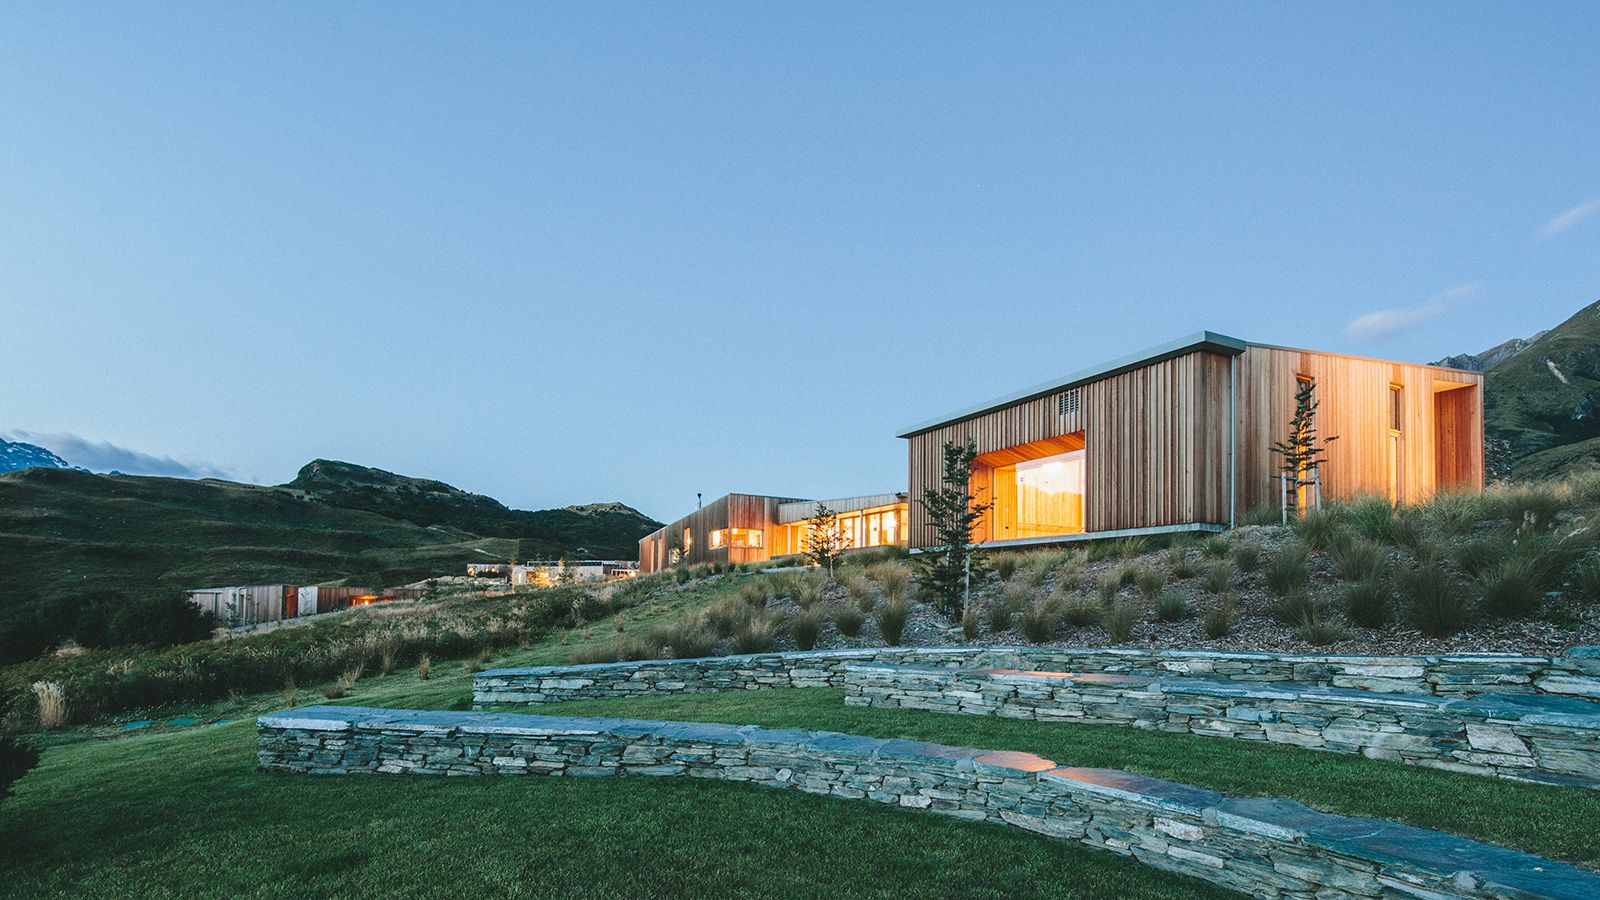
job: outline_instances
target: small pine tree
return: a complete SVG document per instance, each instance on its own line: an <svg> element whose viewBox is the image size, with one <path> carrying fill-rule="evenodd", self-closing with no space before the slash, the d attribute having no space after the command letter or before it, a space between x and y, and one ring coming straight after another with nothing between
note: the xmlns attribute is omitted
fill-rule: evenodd
<svg viewBox="0 0 1600 900"><path fill-rule="evenodd" d="M1313 475L1320 467L1328 445L1338 437L1319 438L1316 423L1316 414L1319 404L1315 394L1316 382L1312 379L1301 379L1295 395L1296 410L1290 421L1288 434L1285 439L1274 443L1270 449L1281 458L1281 470L1293 483L1295 490L1290 492L1288 503L1299 507L1299 489L1312 483Z"/></svg>
<svg viewBox="0 0 1600 900"><path fill-rule="evenodd" d="M971 490L971 466L977 455L975 443L969 440L964 446L946 442L943 447L944 462L941 483L936 487L925 489L920 501L928 517L928 527L934 535L934 546L918 556L921 584L935 597L939 610L952 622L961 622L968 603L971 578L981 577L982 558L973 552L972 531L993 505L976 497Z"/></svg>
<svg viewBox="0 0 1600 900"><path fill-rule="evenodd" d="M847 546L837 515L823 503L819 502L812 516L807 518L803 542L803 552L806 557L832 575L834 562Z"/></svg>

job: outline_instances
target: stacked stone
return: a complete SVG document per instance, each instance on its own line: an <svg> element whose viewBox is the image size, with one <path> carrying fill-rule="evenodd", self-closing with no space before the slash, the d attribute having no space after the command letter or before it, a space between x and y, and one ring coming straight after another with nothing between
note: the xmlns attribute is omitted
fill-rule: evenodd
<svg viewBox="0 0 1600 900"><path fill-rule="evenodd" d="M886 664L858 664L847 667L845 704L1027 719L1116 725L1278 743L1466 772L1600 789L1600 704L1569 697L1483 694L1475 697L1413 696L1314 686L1245 683L1186 678L957 669Z"/></svg>
<svg viewBox="0 0 1600 900"><path fill-rule="evenodd" d="M498 669L477 673L472 681L476 708L614 697L795 687L841 687L848 665L872 662L964 668L998 668L1083 673L1193 676L1248 683L1288 682L1381 692L1457 696L1485 693L1560 694L1600 698L1600 648L1575 648L1568 656L1555 658L1494 655L1375 657L1103 648L1075 649L996 647L956 647L948 648L878 648L777 653L705 658Z"/></svg>
<svg viewBox="0 0 1600 900"><path fill-rule="evenodd" d="M315 707L260 718L260 759L263 769L314 774L380 773L432 775L689 776L733 781L883 803L1020 828L1137 858L1142 862L1263 897L1371 898L1383 896L1569 898L1600 896L1600 876L1532 855L1388 822L1329 815L1286 800L1228 798L1211 791L1111 770L1068 768L1034 755L828 733L713 724L329 707Z"/></svg>

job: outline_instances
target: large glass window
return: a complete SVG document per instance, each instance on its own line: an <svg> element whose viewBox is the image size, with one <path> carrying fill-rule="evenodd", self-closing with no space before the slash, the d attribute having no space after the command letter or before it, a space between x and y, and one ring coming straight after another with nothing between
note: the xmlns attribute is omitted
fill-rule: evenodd
<svg viewBox="0 0 1600 900"><path fill-rule="evenodd" d="M994 505L995 539L1018 539L1084 532L1085 454L1084 450L1074 450L994 468Z"/></svg>

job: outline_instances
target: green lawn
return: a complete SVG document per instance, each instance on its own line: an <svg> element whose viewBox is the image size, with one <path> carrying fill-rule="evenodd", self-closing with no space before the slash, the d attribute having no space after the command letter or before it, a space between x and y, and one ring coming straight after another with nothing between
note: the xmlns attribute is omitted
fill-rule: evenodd
<svg viewBox="0 0 1600 900"><path fill-rule="evenodd" d="M411 894L539 896L614 895L1182 897L1218 895L1204 883L1156 872L1129 860L1009 829L911 813L874 804L691 779L313 778L255 773L253 715L277 706L277 697L261 695L189 710L202 716L236 719L229 725L120 733L104 726L56 735L42 763L0 807L0 896L239 896ZM1588 828L1600 815L1600 794L1439 772L1331 754L1183 735L843 706L841 691L822 689L559 703L527 712L705 720L830 730L1035 752L1065 764L1122 768L1241 794L1283 795L1328 810L1402 820L1590 865L1600 865L1600 840ZM410 672L363 680L345 704L460 708L469 696L468 675L459 662L439 663L426 683ZM538 647L494 661L496 665L550 656L554 648ZM325 702L307 689L298 703Z"/></svg>

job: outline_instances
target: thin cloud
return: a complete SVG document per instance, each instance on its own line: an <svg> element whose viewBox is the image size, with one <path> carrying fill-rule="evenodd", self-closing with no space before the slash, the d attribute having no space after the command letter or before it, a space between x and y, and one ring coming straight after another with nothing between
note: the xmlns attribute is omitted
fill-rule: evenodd
<svg viewBox="0 0 1600 900"><path fill-rule="evenodd" d="M72 465L98 472L118 472L134 475L150 475L183 478L216 478L235 479L233 471L193 459L183 460L141 452L106 442L95 442L70 433L38 433L14 430L7 435L8 439L38 445L51 451Z"/></svg>
<svg viewBox="0 0 1600 900"><path fill-rule="evenodd" d="M1418 306L1407 308L1389 308L1366 313L1349 322L1344 330L1350 337L1364 341L1381 341L1413 329L1445 312L1451 306L1475 296L1481 288L1475 284L1465 284L1441 292Z"/></svg>
<svg viewBox="0 0 1600 900"><path fill-rule="evenodd" d="M1537 231L1536 236L1540 239L1546 239L1564 231L1576 225L1600 212L1600 196L1573 207L1561 213Z"/></svg>

